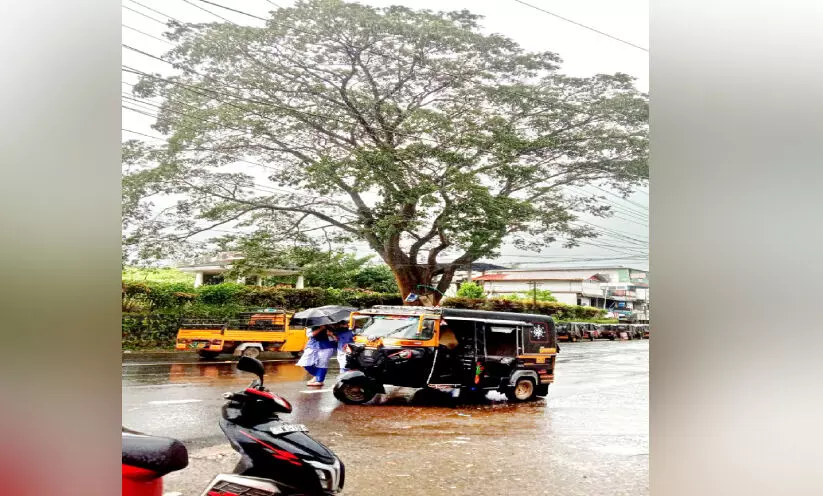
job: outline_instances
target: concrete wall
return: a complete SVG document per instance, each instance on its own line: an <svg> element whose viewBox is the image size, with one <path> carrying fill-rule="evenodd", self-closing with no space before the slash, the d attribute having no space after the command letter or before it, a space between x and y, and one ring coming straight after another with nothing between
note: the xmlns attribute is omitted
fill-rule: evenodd
<svg viewBox="0 0 823 496"><path fill-rule="evenodd" d="M522 292L527 292L533 289L533 284L527 281L484 281L484 289L487 294L508 294ZM537 283L537 290L548 290L554 293L566 292L577 293L582 291L582 285L580 281L541 281Z"/></svg>

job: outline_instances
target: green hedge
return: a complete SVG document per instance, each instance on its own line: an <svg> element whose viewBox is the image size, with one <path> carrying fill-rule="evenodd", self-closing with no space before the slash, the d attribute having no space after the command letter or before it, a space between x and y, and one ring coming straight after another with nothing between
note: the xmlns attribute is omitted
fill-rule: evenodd
<svg viewBox="0 0 823 496"><path fill-rule="evenodd" d="M348 289L340 289L266 287L248 286L231 283L202 286L196 289L189 283L123 282L122 299L123 312L122 333L122 345L124 349L168 348L173 347L180 320L187 318L204 318L227 319L239 312L265 307L272 307L295 311L313 307L334 304L365 308L377 305L402 305L402 298L397 294ZM545 314L553 316L556 320L586 320L602 318L605 313L602 309L570 305L554 302L539 302L535 304L527 300L468 298L445 298L440 304L445 307Z"/></svg>
<svg viewBox="0 0 823 496"><path fill-rule="evenodd" d="M444 307L509 312L544 314L549 315L558 320L584 320L601 318L605 315L605 311L597 308L564 304L557 302L534 302L523 300L491 299L475 298L456 298L445 298L440 305Z"/></svg>
<svg viewBox="0 0 823 496"><path fill-rule="evenodd" d="M291 311L332 304L345 305L361 308L382 304L391 305L401 305L403 299L397 294L365 291L310 288L303 289L248 286L231 283L202 286L196 289L189 283L158 283L122 282L122 348L126 349L173 348L181 319L227 319L241 312L263 307L281 308Z"/></svg>
<svg viewBox="0 0 823 496"><path fill-rule="evenodd" d="M361 290L347 290L312 288L300 289L277 287L267 287L249 286L232 283L202 286L196 289L189 283L155 283L123 282L122 287L123 312L168 313L182 313L190 309L195 311L199 305L235 305L243 307L276 307L294 311L331 304L348 305L360 307L381 304L402 304L402 299L398 294L388 293L379 293Z"/></svg>

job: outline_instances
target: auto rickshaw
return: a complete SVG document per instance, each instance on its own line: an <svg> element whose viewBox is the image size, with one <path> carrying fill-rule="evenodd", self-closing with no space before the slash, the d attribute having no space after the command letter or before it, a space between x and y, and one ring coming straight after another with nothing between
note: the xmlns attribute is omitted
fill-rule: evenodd
<svg viewBox="0 0 823 496"><path fill-rule="evenodd" d="M554 369L558 346L554 322L549 316L433 307L378 306L352 313L349 325L355 333L354 342L346 347L346 367L350 371L340 376L333 390L337 399L348 404L364 404L376 395L385 393L384 385L414 388L430 388L468 396L485 394L492 389L503 393L512 401L521 402L548 395L548 387L554 380Z"/></svg>
<svg viewBox="0 0 823 496"><path fill-rule="evenodd" d="M602 325L593 323L588 323L586 331L584 333L584 338L592 341L601 337L601 333Z"/></svg>
<svg viewBox="0 0 823 496"><path fill-rule="evenodd" d="M571 329L572 323L556 323L556 330L557 340L560 342L567 342L572 341L571 336Z"/></svg>
<svg viewBox="0 0 823 496"><path fill-rule="evenodd" d="M590 325L589 323L576 322L571 323L571 327L570 334L572 343L573 342L585 339L590 339L587 335Z"/></svg>
<svg viewBox="0 0 823 496"><path fill-rule="evenodd" d="M643 338L646 339L650 339L650 325L648 324L644 324L643 327Z"/></svg>
<svg viewBox="0 0 823 496"><path fill-rule="evenodd" d="M618 334L617 339L624 340L630 340L634 339L633 333L631 329L629 324L622 323L616 325L616 329Z"/></svg>
<svg viewBox="0 0 823 496"><path fill-rule="evenodd" d="M600 324L600 338L603 339L614 340L618 338L617 325L615 324Z"/></svg>
<svg viewBox="0 0 823 496"><path fill-rule="evenodd" d="M642 326L639 324L628 324L628 331L629 339L642 339L643 335Z"/></svg>

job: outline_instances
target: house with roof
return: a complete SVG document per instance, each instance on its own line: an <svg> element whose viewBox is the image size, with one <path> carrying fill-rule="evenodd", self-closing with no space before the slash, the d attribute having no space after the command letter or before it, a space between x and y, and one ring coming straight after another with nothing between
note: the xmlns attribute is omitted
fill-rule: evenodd
<svg viewBox="0 0 823 496"><path fill-rule="evenodd" d="M488 297L498 297L525 293L535 290L549 290L559 302L574 305L593 306L606 309L615 314L627 317L633 316L639 320L648 320L649 294L649 276L648 271L622 266L594 267L558 267L488 270L472 278L482 285Z"/></svg>
<svg viewBox="0 0 823 496"><path fill-rule="evenodd" d="M224 274L232 269L234 263L244 259L242 252L220 252L216 256L199 259L190 264L178 265L178 269L183 272L193 273L195 277L194 287L211 284L217 284L225 281ZM248 277L237 278L236 282L243 284L248 283L261 286L267 277L276 276L297 275L296 288L304 288L304 278L299 269L284 267L271 267L258 269Z"/></svg>

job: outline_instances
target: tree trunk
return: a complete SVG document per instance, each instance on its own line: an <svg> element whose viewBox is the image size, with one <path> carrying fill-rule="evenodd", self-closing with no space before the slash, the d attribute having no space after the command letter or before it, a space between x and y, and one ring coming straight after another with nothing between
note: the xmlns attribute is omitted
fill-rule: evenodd
<svg viewBox="0 0 823 496"><path fill-rule="evenodd" d="M410 293L430 295L434 305L438 305L449 286L454 276L454 269L447 269L441 276L440 280L436 286L432 282L433 277L430 268L424 265L417 265L413 266L392 266L400 292L405 304L405 299ZM432 287L436 287L437 291L430 289ZM428 288L417 287L420 286L428 286Z"/></svg>

